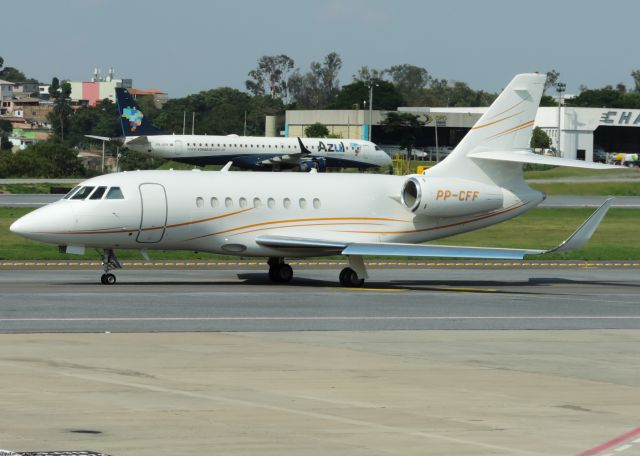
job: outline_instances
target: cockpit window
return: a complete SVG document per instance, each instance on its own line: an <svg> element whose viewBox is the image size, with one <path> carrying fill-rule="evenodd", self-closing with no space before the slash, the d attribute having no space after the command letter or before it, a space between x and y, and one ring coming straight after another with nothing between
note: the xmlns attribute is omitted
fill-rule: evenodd
<svg viewBox="0 0 640 456"><path fill-rule="evenodd" d="M96 189L91 195L89 199L94 200L96 200L101 199L105 192L107 188L106 186L100 186L96 188Z"/></svg>
<svg viewBox="0 0 640 456"><path fill-rule="evenodd" d="M107 194L106 199L124 199L124 196L120 188L121 187L114 187L110 188Z"/></svg>
<svg viewBox="0 0 640 456"><path fill-rule="evenodd" d="M82 200L89 196L89 195L93 190L96 187L90 186L85 186L87 187L83 187L73 195L70 199L75 200Z"/></svg>
<svg viewBox="0 0 640 456"><path fill-rule="evenodd" d="M76 186L63 197L63 199L69 199L75 192L81 188L80 186Z"/></svg>

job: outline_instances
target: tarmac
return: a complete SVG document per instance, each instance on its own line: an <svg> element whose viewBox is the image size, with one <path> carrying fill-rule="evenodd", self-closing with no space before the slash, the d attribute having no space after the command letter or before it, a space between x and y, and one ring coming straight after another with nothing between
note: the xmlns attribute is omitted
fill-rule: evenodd
<svg viewBox="0 0 640 456"><path fill-rule="evenodd" d="M622 266L448 266L384 265L371 268L365 289L345 289L337 286L338 265L297 265L291 285L272 285L257 265L131 268L118 271L118 283L112 287L98 284L99 268L85 265L47 267L0 267L0 447L12 451L90 450L114 456L196 454L265 455L413 455L436 454L475 455L631 455L640 453L640 330L639 269Z"/></svg>

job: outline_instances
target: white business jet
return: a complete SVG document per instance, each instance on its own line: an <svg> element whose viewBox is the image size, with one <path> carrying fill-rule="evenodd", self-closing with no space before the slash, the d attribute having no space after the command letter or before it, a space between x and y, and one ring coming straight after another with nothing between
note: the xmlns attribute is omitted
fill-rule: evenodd
<svg viewBox="0 0 640 456"><path fill-rule="evenodd" d="M117 141L129 149L157 157L200 166L209 165L223 165L232 160L235 166L244 169L262 170L281 169L298 169L304 171L315 169L322 172L328 167L346 168L351 167L362 169L389 166L392 162L390 156L373 142L356 139L347 139L279 137L259 137L230 135L226 136L212 135L169 135L153 126L137 105L127 90L123 88L116 88L116 103L123 134L123 138L112 138L90 135L88 137L105 141Z"/></svg>
<svg viewBox="0 0 640 456"><path fill-rule="evenodd" d="M520 259L524 256L577 249L589 239L608 210L611 200L605 202L581 227L559 246L551 250L467 247L421 244L427 241L482 228L507 220L535 207L546 198L544 194L529 187L523 179L522 164L532 163L602 169L610 166L533 154L529 149L531 131L546 77L537 73L517 75L450 155L442 162L420 175L398 176L362 174L284 173L228 172L229 165L219 172L193 171L139 171L105 175L87 180L60 200L27 214L11 225L11 231L31 239L56 245L68 253L84 253L86 248L101 249L104 272L101 283L114 284L117 278L110 271L121 266L114 253L118 249L190 250L232 255L268 257L269 277L275 282L289 282L294 272L283 258L343 254L350 263L338 276L343 286L361 286L368 276L363 257L368 255L507 259Z"/></svg>

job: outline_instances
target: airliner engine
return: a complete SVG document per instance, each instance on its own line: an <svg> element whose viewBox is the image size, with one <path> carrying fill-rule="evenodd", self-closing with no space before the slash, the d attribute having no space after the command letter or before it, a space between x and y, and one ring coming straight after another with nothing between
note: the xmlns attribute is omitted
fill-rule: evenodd
<svg viewBox="0 0 640 456"><path fill-rule="evenodd" d="M501 188L463 179L453 179L431 178L421 175L417 175L408 178L403 184L401 191L401 202L409 210L418 215L441 217L452 217L470 215L502 208L503 204L503 193Z"/></svg>

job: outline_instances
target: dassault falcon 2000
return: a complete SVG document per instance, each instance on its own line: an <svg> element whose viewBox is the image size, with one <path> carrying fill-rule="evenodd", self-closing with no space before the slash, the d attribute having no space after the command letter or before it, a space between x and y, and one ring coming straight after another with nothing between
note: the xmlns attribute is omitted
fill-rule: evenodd
<svg viewBox="0 0 640 456"><path fill-rule="evenodd" d="M523 179L522 163L531 163L605 169L611 166L537 155L530 151L529 143L534 120L546 77L537 73L516 76L450 155L442 162L419 175L399 176L361 174L285 173L256 173L221 171L140 171L104 175L85 181L59 201L33 211L13 223L11 231L31 239L56 245L68 253L83 253L87 247L101 249L104 272L101 283L114 284L117 278L110 271L120 266L115 249L136 249L191 250L233 255L268 257L269 277L276 282L289 282L294 272L283 258L343 254L350 263L338 276L343 286L362 286L367 273L363 257L368 255L511 259L553 251L561 252L579 248L590 238L607 211L611 200L606 202L562 244L552 250L467 247L421 244L426 241L483 228L512 218L536 206L545 198L544 194L529 187Z"/></svg>
<svg viewBox="0 0 640 456"><path fill-rule="evenodd" d="M157 157L200 166L209 165L223 165L232 160L235 166L244 169L264 170L296 168L305 171L312 169L322 171L329 167L353 167L362 169L376 167L389 166L392 160L386 152L370 141L354 139L256 137L232 135L225 136L205 135L168 135L153 126L139 108L127 90L123 88L116 88L116 102L123 134L123 138L112 138L89 135L86 136L104 141L116 140L131 150L150 154Z"/></svg>

